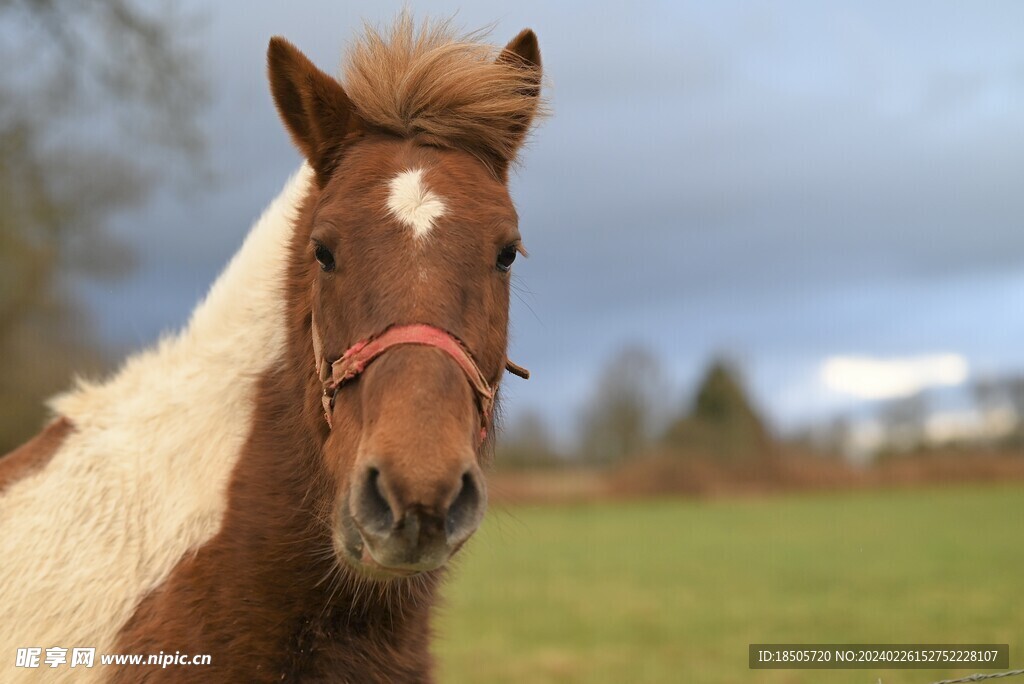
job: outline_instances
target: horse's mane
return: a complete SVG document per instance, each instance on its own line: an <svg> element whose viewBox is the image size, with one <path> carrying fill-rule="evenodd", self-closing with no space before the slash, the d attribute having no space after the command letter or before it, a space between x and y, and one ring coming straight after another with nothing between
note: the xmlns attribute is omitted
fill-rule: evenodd
<svg viewBox="0 0 1024 684"><path fill-rule="evenodd" d="M426 22L417 27L410 14L404 11L388 31L383 32L368 24L350 49L343 67L343 85L357 112L367 123L404 137L417 139L427 144L465 150L476 155L513 161L523 133L523 123L544 108L538 97L539 69L515 60L498 60L498 48L481 41L482 31L459 35L451 26L450 20Z"/></svg>

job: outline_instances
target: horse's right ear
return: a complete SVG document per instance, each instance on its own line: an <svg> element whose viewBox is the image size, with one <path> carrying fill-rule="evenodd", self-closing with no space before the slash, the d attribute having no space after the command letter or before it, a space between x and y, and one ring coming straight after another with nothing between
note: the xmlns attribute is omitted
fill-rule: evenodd
<svg viewBox="0 0 1024 684"><path fill-rule="evenodd" d="M350 101L339 82L316 67L301 51L280 36L270 39L267 56L270 86L275 105L294 142L315 171L319 185L324 187L340 158L345 143L361 135L364 128Z"/></svg>

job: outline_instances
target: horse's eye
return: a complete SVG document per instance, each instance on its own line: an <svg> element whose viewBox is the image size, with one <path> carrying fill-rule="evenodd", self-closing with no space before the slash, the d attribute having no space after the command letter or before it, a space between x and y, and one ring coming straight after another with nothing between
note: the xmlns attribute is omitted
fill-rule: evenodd
<svg viewBox="0 0 1024 684"><path fill-rule="evenodd" d="M499 271L504 272L509 272L517 254L517 249L515 245L507 245L499 252L496 265Z"/></svg>
<svg viewBox="0 0 1024 684"><path fill-rule="evenodd" d="M319 243L316 243L315 248L315 257L320 266L323 271L328 272L333 271L335 267L335 259L331 252L323 245Z"/></svg>

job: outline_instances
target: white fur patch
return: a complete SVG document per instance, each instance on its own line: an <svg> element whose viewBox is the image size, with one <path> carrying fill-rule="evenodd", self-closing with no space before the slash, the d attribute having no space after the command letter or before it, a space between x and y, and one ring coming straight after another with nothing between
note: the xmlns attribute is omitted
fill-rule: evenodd
<svg viewBox="0 0 1024 684"><path fill-rule="evenodd" d="M76 427L44 469L12 484L0 497L0 682L36 680L37 669L13 668L16 647L96 647L99 653L113 651L118 633L143 597L165 580L184 555L206 543L219 531L226 509L229 480L251 428L256 384L265 369L279 363L286 346L285 313L282 293L293 215L313 176L305 165L265 212L182 332L131 358L112 378L101 384L84 383L50 403L55 413L68 417ZM43 667L51 680L96 681L105 677L97 655L95 668Z"/></svg>
<svg viewBox="0 0 1024 684"><path fill-rule="evenodd" d="M444 215L446 208L444 201L427 187L423 180L423 169L412 169L400 173L389 182L390 190L387 205L390 213L412 230L414 237L423 238L430 232L439 218Z"/></svg>

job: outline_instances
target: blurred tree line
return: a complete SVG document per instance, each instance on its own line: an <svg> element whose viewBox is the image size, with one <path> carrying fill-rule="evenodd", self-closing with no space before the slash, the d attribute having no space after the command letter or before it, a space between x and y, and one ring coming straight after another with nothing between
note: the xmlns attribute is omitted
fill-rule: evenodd
<svg viewBox="0 0 1024 684"><path fill-rule="evenodd" d="M868 458L877 461L901 458L908 455L926 456L931 454L958 453L1024 455L1024 376L1010 373L1005 375L981 377L959 390L958 405L950 409L935 390L924 390L905 396L878 402L873 408L874 430L869 430L868 441L875 445L867 454ZM829 423L806 431L799 439L820 451L864 457L858 445L856 422L848 416L838 416Z"/></svg>
<svg viewBox="0 0 1024 684"><path fill-rule="evenodd" d="M69 385L70 374L95 372L108 364L74 288L82 278L117 279L132 268L132 252L108 230L115 214L142 202L161 179L167 179L177 162L190 169L202 168L203 137L197 119L209 96L197 69L199 55L188 39L195 35L196 19L178 15L170 6L126 0L96 0L80 3L51 0L0 0L0 60L7 67L0 72L0 455L38 430L45 418L44 398Z"/></svg>
<svg viewBox="0 0 1024 684"><path fill-rule="evenodd" d="M612 466L655 450L727 460L734 464L765 458L773 452L774 444L770 431L749 397L737 366L724 358L712 359L690 400L682 401L657 358L649 350L630 345L614 356L601 372L593 393L581 412L573 445L567 449L559 449L543 417L534 411L524 413L504 431L498 443L497 463L503 468L551 467L568 464Z"/></svg>
<svg viewBox="0 0 1024 684"><path fill-rule="evenodd" d="M592 393L582 409L571 443L556 439L540 412L527 411L505 428L497 448L497 466L512 469L555 467L567 465L612 466L645 456L694 457L709 460L722 466L746 468L771 461L775 456L815 456L877 462L907 455L998 452L1004 454L1024 454L1024 377L1013 375L980 379L966 388L974 410L974 422L947 436L929 426L937 411L926 391L865 406L862 415L877 430L868 454L859 453L856 422L851 416L839 415L783 439L773 433L751 399L738 366L724 358L711 359L691 396L685 398L665 380L668 376L655 356L641 347L629 346L617 353L600 372Z"/></svg>

